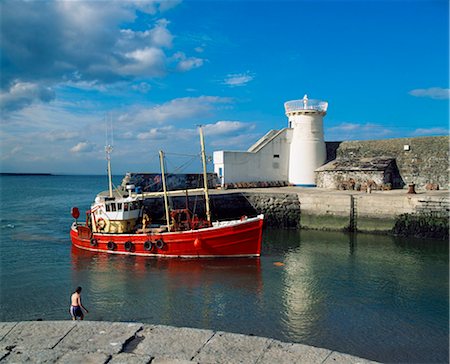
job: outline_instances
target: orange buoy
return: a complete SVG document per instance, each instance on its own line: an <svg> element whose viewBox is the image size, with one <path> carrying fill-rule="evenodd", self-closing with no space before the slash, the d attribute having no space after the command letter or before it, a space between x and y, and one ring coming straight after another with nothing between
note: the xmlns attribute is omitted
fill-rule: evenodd
<svg viewBox="0 0 450 364"><path fill-rule="evenodd" d="M201 240L198 238L196 238L194 242L194 246L196 249L200 249L202 244Z"/></svg>
<svg viewBox="0 0 450 364"><path fill-rule="evenodd" d="M286 265L284 263L280 262L274 262L273 264L276 266L280 267Z"/></svg>

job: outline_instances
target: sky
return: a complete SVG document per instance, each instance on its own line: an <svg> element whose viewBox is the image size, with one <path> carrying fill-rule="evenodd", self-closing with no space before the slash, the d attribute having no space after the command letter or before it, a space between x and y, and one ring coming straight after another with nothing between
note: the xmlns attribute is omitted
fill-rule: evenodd
<svg viewBox="0 0 450 364"><path fill-rule="evenodd" d="M196 172L201 165L192 159L200 150L197 125L203 125L208 157L216 150L245 150L270 130L288 127L283 102L302 98L306 93L309 98L327 101L329 105L324 121L325 141L359 140L449 135L449 4L447 0L333 1L236 1L178 1L133 0L125 1L35 1L3 0L0 4L0 40L1 172L72 174L105 174L105 144L112 144L112 174L159 171L158 150L166 151L169 172Z"/></svg>

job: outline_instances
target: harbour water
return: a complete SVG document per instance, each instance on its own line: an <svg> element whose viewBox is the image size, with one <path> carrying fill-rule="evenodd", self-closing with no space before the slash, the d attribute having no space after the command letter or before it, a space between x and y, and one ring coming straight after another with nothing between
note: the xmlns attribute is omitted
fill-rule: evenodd
<svg viewBox="0 0 450 364"><path fill-rule="evenodd" d="M69 295L78 284L83 287L84 303L90 311L87 320L129 321L213 329L268 337L322 347L382 362L448 362L449 308L448 243L428 240L401 239L393 237L325 232L265 229L263 241L263 256L259 259L185 260L116 256L83 252L72 248L69 240L70 208L77 205L81 211L86 210L98 191L106 189L107 183L105 176L1 176L0 232L0 321L37 320L68 320Z"/></svg>

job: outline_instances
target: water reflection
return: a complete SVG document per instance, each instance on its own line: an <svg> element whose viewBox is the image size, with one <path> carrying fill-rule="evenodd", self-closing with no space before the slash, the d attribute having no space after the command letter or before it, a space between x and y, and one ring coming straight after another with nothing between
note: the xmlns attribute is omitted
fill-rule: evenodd
<svg viewBox="0 0 450 364"><path fill-rule="evenodd" d="M134 256L120 256L104 254L96 254L73 248L72 253L73 282L88 282L89 293L94 301L97 311L90 319L106 319L105 315L109 312L118 319L124 319L122 310L126 310L127 319L147 322L189 326L189 322L193 327L214 327L214 322L234 311L234 299L241 297L250 304L256 305L263 290L260 260L242 258L220 259L163 259Z"/></svg>
<svg viewBox="0 0 450 364"><path fill-rule="evenodd" d="M263 256L259 259L211 259L191 260L163 259L90 253L72 248L72 285L85 285L88 302L93 308L88 319L131 321L194 327L259 335L332 349L383 362L446 362L448 354L448 245L433 241L407 240L383 236L309 231L274 230L264 231Z"/></svg>
<svg viewBox="0 0 450 364"><path fill-rule="evenodd" d="M417 242L370 235L341 234L303 231L284 236L292 241L283 243L288 247L284 255L284 273L282 282L283 330L291 341L301 342L360 355L362 347L366 357L383 361L392 361L392 355L399 355L399 346L410 348L400 354L402 361L441 361L449 354L445 344L448 339L448 298L444 296L448 289L448 278L442 279L448 266L448 247L437 242L429 252L426 246ZM437 317L447 317L447 321L436 322ZM433 250L440 258L430 264L434 257ZM437 293L442 299L430 300ZM437 346L442 350L429 353ZM445 264L436 266L440 261ZM442 278L436 281L436 275ZM422 330L427 331L426 338Z"/></svg>

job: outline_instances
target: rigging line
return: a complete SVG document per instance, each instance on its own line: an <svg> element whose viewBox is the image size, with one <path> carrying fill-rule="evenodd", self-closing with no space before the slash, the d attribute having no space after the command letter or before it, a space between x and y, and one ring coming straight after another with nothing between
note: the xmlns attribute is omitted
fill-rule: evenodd
<svg viewBox="0 0 450 364"><path fill-rule="evenodd" d="M186 168L191 164L192 164L195 159L196 158L193 158L189 160L183 164L175 168L174 167L174 172L170 173L173 174L177 172L180 171L185 168Z"/></svg>
<svg viewBox="0 0 450 364"><path fill-rule="evenodd" d="M113 183L114 184L112 184L114 189L119 195L120 197L121 194L117 186Z"/></svg>
<svg viewBox="0 0 450 364"><path fill-rule="evenodd" d="M171 155L180 156L193 157L197 157L201 154L191 155L193 154L187 154L175 153L167 152L169 153L165 153L165 155Z"/></svg>
<svg viewBox="0 0 450 364"><path fill-rule="evenodd" d="M198 198L198 194L196 194L195 197L193 211L193 215L195 215L197 203ZM197 178L197 187L198 187L200 183L199 184L200 180L200 175L198 175Z"/></svg>
<svg viewBox="0 0 450 364"><path fill-rule="evenodd" d="M167 203L170 211L171 210L173 209L173 202L171 196L169 195L167 199ZM162 158L162 162L164 167L164 170L167 171L167 160L165 157L165 152L164 154L164 158ZM167 173L164 174L164 177L163 175L161 170L161 176L162 180L164 178L165 180L165 182L161 181L162 183L166 183L167 179ZM169 226L170 222L171 221L167 221L167 223ZM167 191L169 190L167 189L166 189ZM166 219L167 220L167 216Z"/></svg>

